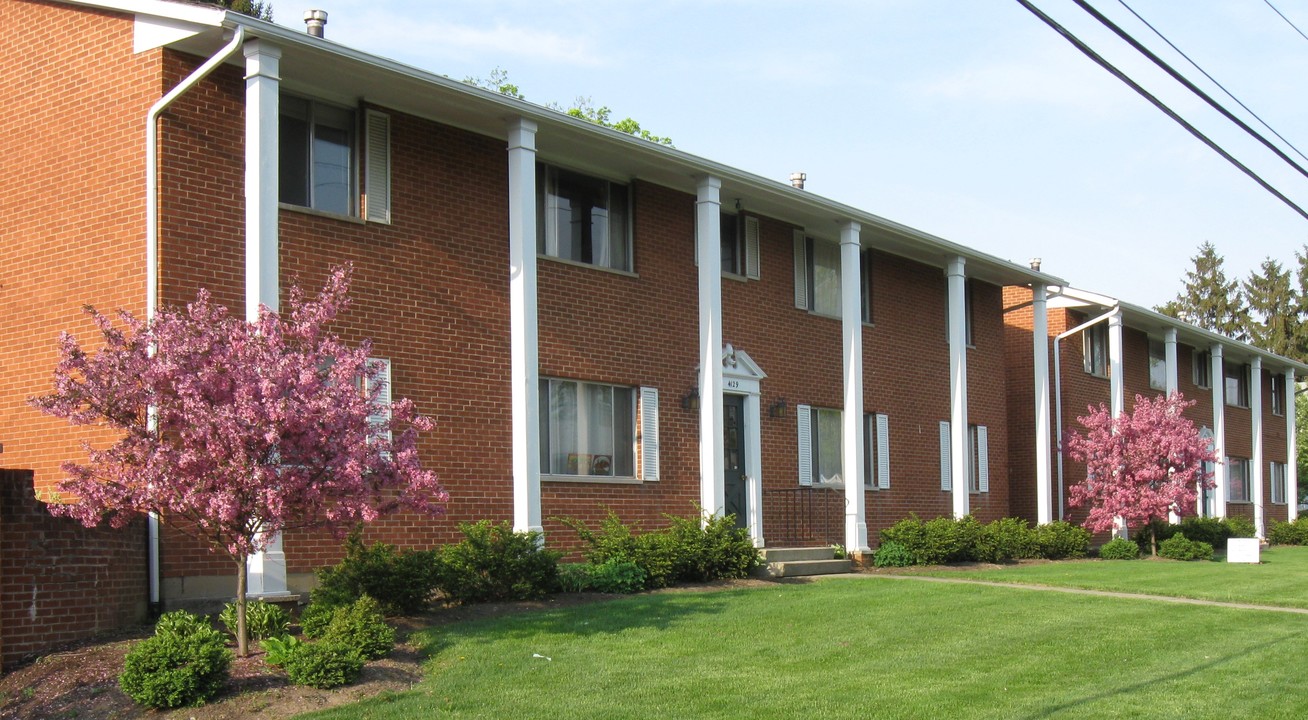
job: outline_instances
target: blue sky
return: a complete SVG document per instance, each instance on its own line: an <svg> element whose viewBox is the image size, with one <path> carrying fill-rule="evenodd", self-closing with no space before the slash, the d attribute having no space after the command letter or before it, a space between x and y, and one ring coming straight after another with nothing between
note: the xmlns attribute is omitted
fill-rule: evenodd
<svg viewBox="0 0 1308 720"><path fill-rule="evenodd" d="M1150 307L1174 297L1199 243L1210 240L1226 258L1228 276L1245 277L1269 255L1288 265L1308 240L1308 223L1076 50L1013 0L879 0L849 1L717 0L633 2L314 0L311 5L329 11L327 38L459 79L504 68L531 102L566 104L583 95L672 139L679 149L779 180L804 170L808 190L1019 263L1041 256L1045 270L1081 287ZM1290 140L1308 153L1308 42L1258 0L1126 0L1130 5ZM1308 180L1240 133L1067 0L1037 0L1036 4L1100 51L1302 206L1308 209ZM1203 79L1114 0L1092 2L1196 81ZM1280 10L1308 32L1308 0L1272 0ZM302 9L277 2L276 21L300 29Z"/></svg>

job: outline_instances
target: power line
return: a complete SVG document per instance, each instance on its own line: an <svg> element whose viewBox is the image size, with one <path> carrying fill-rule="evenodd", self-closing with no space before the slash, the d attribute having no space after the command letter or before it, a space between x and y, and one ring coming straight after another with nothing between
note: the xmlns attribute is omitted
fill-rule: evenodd
<svg viewBox="0 0 1308 720"><path fill-rule="evenodd" d="M1267 5L1288 24L1302 37L1306 40L1308 40L1308 35L1305 35L1302 30L1270 2L1270 0L1263 0Z"/></svg>
<svg viewBox="0 0 1308 720"><path fill-rule="evenodd" d="M1257 114L1183 51L1123 0L1117 1L1181 56L1261 124L1302 158L1308 160L1307 156L1292 143L1273 128Z"/></svg>
<svg viewBox="0 0 1308 720"><path fill-rule="evenodd" d="M1128 33L1084 0L1073 0L1073 2L1126 42L1174 79L1257 141L1263 145L1308 179L1308 171L1297 163L1278 147L1236 116Z"/></svg>
<svg viewBox="0 0 1308 720"><path fill-rule="evenodd" d="M1025 8L1061 35L1070 43L1084 54L1134 90L1161 111L1237 168L1304 218L1308 220L1308 212L1295 203L1213 141L1116 67L1110 63L1059 23L1038 9L1027 0L1016 0Z"/></svg>

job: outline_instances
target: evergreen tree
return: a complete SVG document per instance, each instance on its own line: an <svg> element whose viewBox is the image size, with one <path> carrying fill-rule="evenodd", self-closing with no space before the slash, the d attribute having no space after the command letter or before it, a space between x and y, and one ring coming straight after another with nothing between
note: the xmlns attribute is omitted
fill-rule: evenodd
<svg viewBox="0 0 1308 720"><path fill-rule="evenodd" d="M1227 280L1223 268L1224 261L1210 242L1205 241L1200 247L1198 255L1191 259L1195 269L1187 271L1184 281L1184 289L1173 302L1159 307L1158 311L1184 320L1199 327L1217 332L1238 340L1246 340L1248 319L1239 280Z"/></svg>
<svg viewBox="0 0 1308 720"><path fill-rule="evenodd" d="M1249 342L1271 352L1288 357L1299 357L1297 342L1301 332L1298 314L1300 297L1291 284L1291 272L1283 269L1279 262L1269 257L1263 261L1260 269L1253 272L1243 284L1244 297L1248 305L1248 328Z"/></svg>

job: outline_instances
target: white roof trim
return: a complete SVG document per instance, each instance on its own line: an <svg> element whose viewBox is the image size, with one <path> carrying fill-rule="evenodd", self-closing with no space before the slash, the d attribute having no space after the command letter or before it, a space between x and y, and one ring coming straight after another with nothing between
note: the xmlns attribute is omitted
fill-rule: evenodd
<svg viewBox="0 0 1308 720"><path fill-rule="evenodd" d="M143 14L156 17L200 24L215 27L221 25L228 12L215 6L205 6L189 3L160 0L61 0L66 3L132 14Z"/></svg>

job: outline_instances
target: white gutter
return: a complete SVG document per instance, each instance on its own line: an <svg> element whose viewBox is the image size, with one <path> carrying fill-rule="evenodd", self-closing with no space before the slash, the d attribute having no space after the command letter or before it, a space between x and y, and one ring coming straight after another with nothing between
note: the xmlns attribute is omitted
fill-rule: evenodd
<svg viewBox="0 0 1308 720"><path fill-rule="evenodd" d="M1061 366L1059 348L1059 344L1062 339L1082 331L1089 327L1109 319L1121 310L1115 303L1108 311L1101 315L1056 336L1053 343L1055 394L1056 431L1058 444L1057 468L1059 499L1059 520L1065 520L1063 427L1061 399Z"/></svg>
<svg viewBox="0 0 1308 720"><path fill-rule="evenodd" d="M153 104L147 113L146 134L146 314L147 322L152 322L158 307L158 252L157 123L159 116L170 104L217 68L241 47L245 34L244 27L238 26L231 40L213 56L169 92ZM160 601L160 527L158 515L152 512L148 518L148 560L149 600L153 608L158 608ZM152 406L148 411L148 430L153 431L157 424L157 410Z"/></svg>

